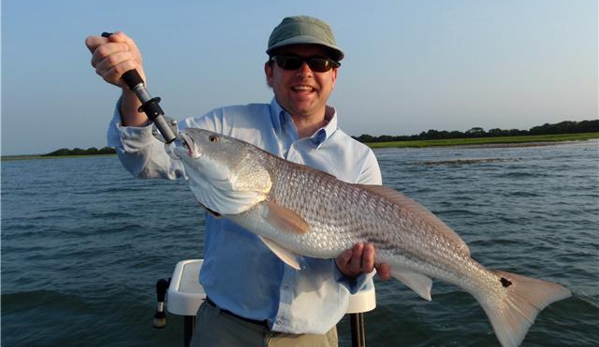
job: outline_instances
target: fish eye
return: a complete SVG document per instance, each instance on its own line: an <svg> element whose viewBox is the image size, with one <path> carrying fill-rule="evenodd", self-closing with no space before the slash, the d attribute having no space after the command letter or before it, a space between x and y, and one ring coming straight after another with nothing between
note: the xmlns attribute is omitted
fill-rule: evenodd
<svg viewBox="0 0 599 347"><path fill-rule="evenodd" d="M210 135L209 137L209 141L212 142L216 142L220 139L218 137L214 135Z"/></svg>

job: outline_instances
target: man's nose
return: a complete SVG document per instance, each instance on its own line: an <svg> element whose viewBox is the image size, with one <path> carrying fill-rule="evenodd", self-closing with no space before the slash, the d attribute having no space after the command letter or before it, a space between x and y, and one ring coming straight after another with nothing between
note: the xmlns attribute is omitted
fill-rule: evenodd
<svg viewBox="0 0 599 347"><path fill-rule="evenodd" d="M297 71L299 75L300 74L312 74L313 72L305 60Z"/></svg>

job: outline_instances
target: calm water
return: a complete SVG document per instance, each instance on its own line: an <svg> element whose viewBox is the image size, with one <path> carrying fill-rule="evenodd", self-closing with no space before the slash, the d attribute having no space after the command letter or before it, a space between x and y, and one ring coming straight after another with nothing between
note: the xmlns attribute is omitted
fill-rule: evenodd
<svg viewBox="0 0 599 347"><path fill-rule="evenodd" d="M151 326L155 303L154 285L157 279L169 276L178 260L201 257L203 213L183 183L132 179L121 167L116 157L16 161L2 163L2 346L182 346L182 318L169 314L166 330L154 330ZM411 196L430 209L460 234L470 247L473 257L486 266L559 282L572 290L572 298L553 304L540 314L522 346L598 346L599 339L599 141L541 147L499 148L386 149L377 151L386 184ZM424 301L397 281L377 283L378 308L366 315L368 346L499 346L485 315L473 298L456 287L435 282L432 302ZM343 346L350 346L348 322L343 320L339 327Z"/></svg>

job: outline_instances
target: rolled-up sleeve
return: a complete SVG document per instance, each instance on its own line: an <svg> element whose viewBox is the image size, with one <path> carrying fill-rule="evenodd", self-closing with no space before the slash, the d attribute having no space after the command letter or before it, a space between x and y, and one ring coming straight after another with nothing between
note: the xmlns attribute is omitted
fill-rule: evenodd
<svg viewBox="0 0 599 347"><path fill-rule="evenodd" d="M152 134L152 124L143 127L123 126L119 109L120 98L119 98L107 132L107 140L108 146L114 147L122 164L134 177L141 178L161 178L173 180L182 177L186 177L182 164L177 160L172 159L167 153L164 148L165 144L157 140Z"/></svg>

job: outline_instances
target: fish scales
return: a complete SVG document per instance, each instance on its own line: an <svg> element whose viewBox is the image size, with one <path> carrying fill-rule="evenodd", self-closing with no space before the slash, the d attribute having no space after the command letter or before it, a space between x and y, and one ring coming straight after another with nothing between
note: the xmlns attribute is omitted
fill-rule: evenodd
<svg viewBox="0 0 599 347"><path fill-rule="evenodd" d="M357 242L372 242L377 250L377 262L383 262L453 283L459 283L466 288L480 288L482 283L491 283L498 278L468 257L464 256L460 250L460 245L438 232L427 221L413 217L410 211L388 201L365 190L359 186L346 184L327 174L277 158L272 158L268 171L272 173L273 183L269 198L281 205L293 210L303 217L311 226L309 234L298 237L280 239L288 248L300 254L323 258L334 258L346 249L350 248ZM477 276L471 276L474 270Z"/></svg>
<svg viewBox="0 0 599 347"><path fill-rule="evenodd" d="M411 216L409 211L376 196L358 186L349 186L327 174L282 160L274 160L269 171L274 172L273 186L269 196L278 203L297 212L311 225L310 233L295 240L299 245L291 248L300 252L319 257L335 257L358 242L371 242L380 251L377 260L381 262L403 263L405 266L432 276L455 282L454 274L461 269L468 258L460 255L459 246L424 222ZM324 254L311 252L324 244L331 248Z"/></svg>
<svg viewBox="0 0 599 347"><path fill-rule="evenodd" d="M358 242L372 242L376 251L376 262L389 264L392 275L426 299L431 300L432 277L457 285L474 296L486 312L502 347L516 347L521 343L539 311L553 302L570 297L570 292L560 285L498 270L490 270L471 258L468 248L458 235L429 211L400 193L384 187L349 184L323 172L276 157L248 143L201 129L185 129L180 135L181 146L174 148L174 154L181 159L190 182L190 187L199 202L211 211L230 219L263 238L266 245L286 263L298 269L294 254L322 258L334 258Z"/></svg>

